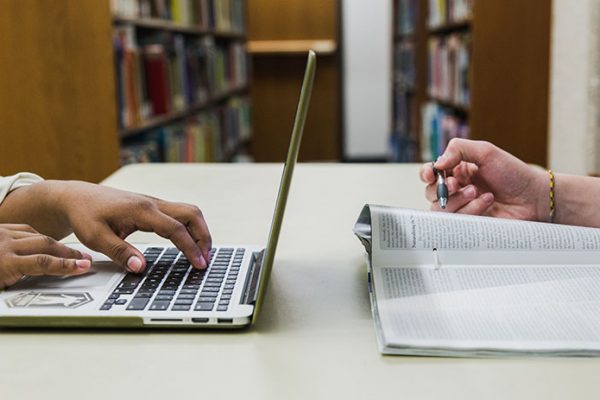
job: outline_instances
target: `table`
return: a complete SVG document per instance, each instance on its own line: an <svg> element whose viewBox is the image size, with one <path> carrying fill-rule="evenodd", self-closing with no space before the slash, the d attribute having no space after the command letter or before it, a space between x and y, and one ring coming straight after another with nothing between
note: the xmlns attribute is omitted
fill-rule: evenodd
<svg viewBox="0 0 600 400"><path fill-rule="evenodd" d="M593 358L545 358L465 359L381 356L377 348L367 292L364 250L351 231L362 205L368 202L419 208L427 207L417 173L419 165L363 164L299 164L296 169L265 306L256 326L240 331L135 331L0 330L0 399L233 399L438 399L597 398L600 360ZM200 205L205 215L215 242L266 243L281 167L273 164L223 165L163 164L127 166L104 181L106 185ZM148 233L135 233L131 241L157 240Z"/></svg>

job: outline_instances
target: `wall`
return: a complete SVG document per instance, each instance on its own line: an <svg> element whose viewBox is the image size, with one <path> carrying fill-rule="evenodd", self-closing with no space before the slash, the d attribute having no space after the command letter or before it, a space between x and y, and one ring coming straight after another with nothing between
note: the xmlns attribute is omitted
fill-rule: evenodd
<svg viewBox="0 0 600 400"><path fill-rule="evenodd" d="M348 160L359 159L382 159L386 156L388 140L391 128L391 104L392 2L388 0L342 0L342 14L344 86L343 110L344 116L344 158Z"/></svg>
<svg viewBox="0 0 600 400"><path fill-rule="evenodd" d="M551 78L549 152L549 168L562 172L579 174L596 173L600 172L598 156L599 140L598 107L600 103L598 92L600 65L598 58L598 35L600 2L592 0L553 0L553 26L551 60Z"/></svg>

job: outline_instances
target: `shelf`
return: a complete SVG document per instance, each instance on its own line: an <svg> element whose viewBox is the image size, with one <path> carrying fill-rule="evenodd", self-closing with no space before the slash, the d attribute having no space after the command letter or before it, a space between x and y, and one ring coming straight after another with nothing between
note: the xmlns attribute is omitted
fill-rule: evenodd
<svg viewBox="0 0 600 400"><path fill-rule="evenodd" d="M304 54L311 50L315 51L318 55L329 55L334 54L337 50L337 44L335 40L326 40L254 40L248 41L247 46L248 52L253 55L291 55Z"/></svg>
<svg viewBox="0 0 600 400"><path fill-rule="evenodd" d="M469 30L471 27L471 20L464 20L462 21L451 22L443 25L433 27L429 27L428 32L431 34L445 34Z"/></svg>
<svg viewBox="0 0 600 400"><path fill-rule="evenodd" d="M416 35L412 33L406 33L402 34L400 33L396 33L394 36L394 40L398 42L399 41L412 41L416 40Z"/></svg>
<svg viewBox="0 0 600 400"><path fill-rule="evenodd" d="M214 95L209 100L192 105L184 110L171 112L161 115L148 118L135 127L125 128L120 130L120 138L126 138L135 135L144 131L164 125L190 116L204 109L216 106L219 103L235 95L244 93L248 91L248 87L244 86L239 88L233 89L223 93Z"/></svg>
<svg viewBox="0 0 600 400"><path fill-rule="evenodd" d="M188 25L184 25L158 18L134 18L118 17L113 17L113 22L118 25L132 25L141 28L161 30L194 35L211 35L218 38L231 39L245 39L245 34L243 33L212 30L204 28L200 26Z"/></svg>
<svg viewBox="0 0 600 400"><path fill-rule="evenodd" d="M461 114L466 115L469 113L469 106L467 105L462 105L449 100L444 99L437 97L429 95L428 97L430 101L435 102L444 107L449 108L456 112Z"/></svg>

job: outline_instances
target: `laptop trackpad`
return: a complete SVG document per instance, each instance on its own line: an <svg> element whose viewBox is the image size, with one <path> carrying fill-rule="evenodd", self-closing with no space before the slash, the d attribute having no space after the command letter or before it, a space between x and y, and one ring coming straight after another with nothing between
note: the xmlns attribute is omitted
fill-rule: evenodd
<svg viewBox="0 0 600 400"><path fill-rule="evenodd" d="M22 280L18 283L10 287L7 291L24 291L37 290L60 289L75 289L100 290L110 287L114 281L116 277L125 272L122 267L109 261L102 261L98 262L94 262L90 272L79 276L64 276L60 277L50 276L42 276L28 277Z"/></svg>

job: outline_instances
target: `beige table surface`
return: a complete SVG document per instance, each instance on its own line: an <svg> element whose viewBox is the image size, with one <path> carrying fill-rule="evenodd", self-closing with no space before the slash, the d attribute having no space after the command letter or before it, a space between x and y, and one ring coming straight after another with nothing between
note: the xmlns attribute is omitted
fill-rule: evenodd
<svg viewBox="0 0 600 400"><path fill-rule="evenodd" d="M551 399L600 398L600 360L581 358L456 359L381 356L377 348L367 295L364 250L350 230L363 204L367 202L418 208L426 207L416 165L376 165L300 164L295 174L265 307L257 326L239 332L125 331L20 331L0 330L0 399L230 399L514 399L518 398ZM107 185L199 205L203 209L216 242L265 243L281 171L278 165L173 165L130 166L120 170L105 181ZM135 234L133 240L154 240L149 234Z"/></svg>

